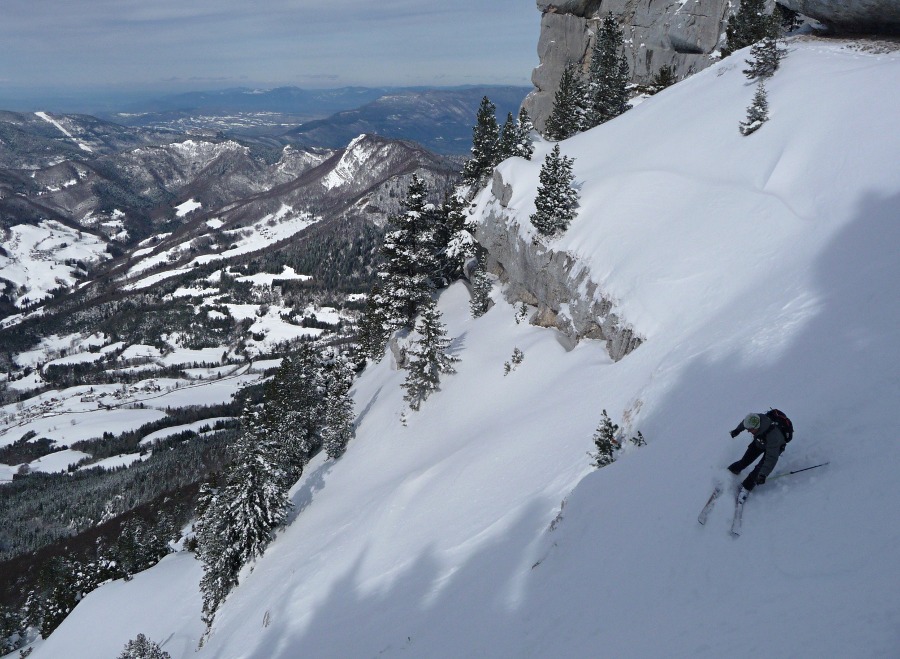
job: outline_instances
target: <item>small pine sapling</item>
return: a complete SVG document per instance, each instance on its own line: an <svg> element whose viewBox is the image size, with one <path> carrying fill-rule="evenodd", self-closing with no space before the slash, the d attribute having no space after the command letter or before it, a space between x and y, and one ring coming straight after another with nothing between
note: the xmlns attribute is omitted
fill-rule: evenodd
<svg viewBox="0 0 900 659"><path fill-rule="evenodd" d="M751 134L760 128L762 124L768 120L768 101L764 81L761 77L757 83L757 87L752 104L748 107L746 120L741 122L739 128L742 135L747 136Z"/></svg>
<svg viewBox="0 0 900 659"><path fill-rule="evenodd" d="M514 370L523 362L524 358L524 353L517 346L514 350L510 361L504 363L504 376L509 374L510 372Z"/></svg>
<svg viewBox="0 0 900 659"><path fill-rule="evenodd" d="M613 463L616 459L616 453L620 447L616 437L619 426L611 421L605 409L602 412L602 418L594 434L593 439L596 449L595 453L592 456L593 460L592 465L596 468L601 468Z"/></svg>

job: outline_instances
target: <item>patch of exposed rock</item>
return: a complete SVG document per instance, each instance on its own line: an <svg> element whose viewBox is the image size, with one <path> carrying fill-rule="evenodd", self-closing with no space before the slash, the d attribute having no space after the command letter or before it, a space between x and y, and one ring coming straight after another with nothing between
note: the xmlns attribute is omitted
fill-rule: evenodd
<svg viewBox="0 0 900 659"><path fill-rule="evenodd" d="M626 42L625 56L629 64L632 83L648 84L663 65L672 66L679 80L707 67L717 60L727 20L739 4L728 0L575 0L554 3L538 0L537 5L542 14L538 51L540 63L531 76L536 89L528 96L523 104L539 130L543 130L547 118L552 110L553 101L563 70L568 63L577 62L586 74L599 20L609 12L615 16L623 30Z"/></svg>
<svg viewBox="0 0 900 659"><path fill-rule="evenodd" d="M841 34L900 35L900 2L896 0L779 0L780 4L825 24L832 32Z"/></svg>
<svg viewBox="0 0 900 659"><path fill-rule="evenodd" d="M533 324L558 329L565 338L564 342L570 349L582 338L603 340L612 359L619 360L640 345L643 339L631 326L614 311L614 304L591 278L591 272L571 254L550 250L545 244L529 242L519 232L517 219L505 209L512 195L512 188L504 182L499 172L495 172L492 187L493 200L489 205L486 218L476 228L476 239L489 253L488 268L500 277L506 288L507 297L513 302L522 302L538 308L531 318Z"/></svg>

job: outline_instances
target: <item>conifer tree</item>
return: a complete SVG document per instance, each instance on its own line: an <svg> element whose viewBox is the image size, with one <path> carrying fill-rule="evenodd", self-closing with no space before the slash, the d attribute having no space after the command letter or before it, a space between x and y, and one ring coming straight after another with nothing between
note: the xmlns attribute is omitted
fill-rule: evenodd
<svg viewBox="0 0 900 659"><path fill-rule="evenodd" d="M382 252L385 258L384 270L378 274L382 291L375 302L381 305L385 320L385 333L388 337L393 331L405 327L411 328L418 311L430 297L435 285L431 278L438 268L434 252L433 227L433 207L429 208L426 185L414 174L400 213L391 218L389 231L385 234Z"/></svg>
<svg viewBox="0 0 900 659"><path fill-rule="evenodd" d="M117 659L171 659L171 655L161 649L159 645L142 634L138 634L136 638L128 642L122 652Z"/></svg>
<svg viewBox="0 0 900 659"><path fill-rule="evenodd" d="M574 175L572 171L574 160L561 154L558 143L546 158L539 175L540 184L535 201L536 211L529 219L541 236L553 236L565 231L575 216L578 202L578 192L573 186Z"/></svg>
<svg viewBox="0 0 900 659"><path fill-rule="evenodd" d="M473 273L471 282L472 296L470 303L470 310L473 317L477 318L486 313L489 308L491 302L490 293L492 289L492 283L486 271L483 259L479 259L478 265Z"/></svg>
<svg viewBox="0 0 900 659"><path fill-rule="evenodd" d="M575 65L570 63L564 70L554 100L554 105L545 127L545 133L548 139L558 141L566 139L577 133L583 127L585 107L586 88Z"/></svg>
<svg viewBox="0 0 900 659"><path fill-rule="evenodd" d="M272 449L275 453L274 457L284 479L284 487L290 487L300 476L309 458L322 444L321 430L325 396L322 368L315 350L310 344L303 342L295 352L284 357L279 368L265 389L265 407L262 417L266 437L272 438Z"/></svg>
<svg viewBox="0 0 900 659"><path fill-rule="evenodd" d="M651 82L649 91L650 95L658 93L664 89L676 83L677 79L673 68L669 65L663 65L654 76Z"/></svg>
<svg viewBox="0 0 900 659"><path fill-rule="evenodd" d="M765 10L765 0L741 0L739 10L729 18L726 27L726 42L722 49L722 55L727 56L736 51L753 44L765 37L769 29L767 24L768 20Z"/></svg>
<svg viewBox="0 0 900 659"><path fill-rule="evenodd" d="M523 106L519 112L516 124L517 136L514 155L530 160L533 154L534 148L531 137L531 134L534 129L533 122Z"/></svg>
<svg viewBox="0 0 900 659"><path fill-rule="evenodd" d="M610 420L605 409L602 412L601 421L592 438L596 448L593 458L592 466L599 468L612 464L616 459L615 453L619 448L619 444L615 437L619 427Z"/></svg>
<svg viewBox="0 0 900 659"><path fill-rule="evenodd" d="M629 71L627 61L623 53L624 35L612 13L608 13L600 24L592 53L587 91L589 102L584 122L585 129L594 127L624 113L628 108L628 100L627 87L629 79Z"/></svg>
<svg viewBox="0 0 900 659"><path fill-rule="evenodd" d="M747 118L740 123L740 131L742 135L747 136L759 129L764 122L768 120L768 108L767 93L765 88L764 79L760 78L757 83L757 87L752 104L747 111Z"/></svg>
<svg viewBox="0 0 900 659"><path fill-rule="evenodd" d="M472 219L466 211L466 202L464 198L456 194L451 194L443 205L443 212L446 219L447 230L450 235L446 250L446 256L451 277L456 280L463 272L466 264L476 253L477 244L473 235L473 228L470 223Z"/></svg>
<svg viewBox="0 0 900 659"><path fill-rule="evenodd" d="M367 298L365 307L359 322L357 339L359 353L363 359L379 360L382 356L389 337L386 309L383 303L383 294L381 282L376 279Z"/></svg>
<svg viewBox="0 0 900 659"><path fill-rule="evenodd" d="M516 155L516 144L518 137L518 132L516 122L511 112L509 112L499 134L498 145L498 163L506 159Z"/></svg>
<svg viewBox="0 0 900 659"><path fill-rule="evenodd" d="M408 373L402 388L407 392L404 397L412 410L418 411L423 401L439 388L441 374L451 374L455 372L452 364L458 361L457 357L450 355L447 351L452 340L446 339L446 330L441 320L441 315L433 300L422 309L421 318L416 327L419 338L409 350L410 360Z"/></svg>
<svg viewBox="0 0 900 659"><path fill-rule="evenodd" d="M466 162L463 172L463 181L468 185L479 184L488 176L498 161L498 143L500 135L496 117L496 106L484 95L476 116L476 123L473 129L473 140L470 160Z"/></svg>
<svg viewBox="0 0 900 659"><path fill-rule="evenodd" d="M247 406L242 416L242 431L232 448L232 461L226 477L226 484L210 504L203 518L198 521L198 555L203 563L204 575L201 581L204 620L209 627L215 613L227 595L237 585L240 568L261 555L273 538L275 528L282 523L291 505L287 495L286 479L277 461L278 449L256 412Z"/></svg>
<svg viewBox="0 0 900 659"><path fill-rule="evenodd" d="M770 78L778 68L785 52L784 48L779 42L779 35L780 27L778 19L774 14L764 18L767 29L765 36L760 40L753 44L750 51L751 59L744 60L749 67L742 72L751 80L762 78Z"/></svg>
<svg viewBox="0 0 900 659"><path fill-rule="evenodd" d="M329 457L336 460L345 452L347 445L354 434L354 412L353 401L349 394L354 378L354 371L349 361L333 348L326 357L325 390L326 388L324 423L322 434L323 446Z"/></svg>

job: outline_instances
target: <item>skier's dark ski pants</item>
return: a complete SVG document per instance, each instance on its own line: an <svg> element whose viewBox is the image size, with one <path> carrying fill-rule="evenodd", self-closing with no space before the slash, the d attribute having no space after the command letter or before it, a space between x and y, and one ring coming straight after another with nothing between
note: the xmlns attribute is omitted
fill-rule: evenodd
<svg viewBox="0 0 900 659"><path fill-rule="evenodd" d="M733 473L738 474L749 466L765 452L764 448L759 447L755 441L752 441L741 459L729 465L728 469ZM760 461L749 475L747 479L750 483L755 483L762 461Z"/></svg>

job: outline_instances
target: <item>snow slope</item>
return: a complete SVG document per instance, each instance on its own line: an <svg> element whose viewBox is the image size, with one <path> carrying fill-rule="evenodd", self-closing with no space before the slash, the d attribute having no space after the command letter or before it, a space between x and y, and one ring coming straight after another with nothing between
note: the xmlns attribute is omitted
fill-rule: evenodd
<svg viewBox="0 0 900 659"><path fill-rule="evenodd" d="M297 509L289 524L224 604L201 651L193 652L199 633L198 567L179 555L126 584L117 582L91 593L32 657L109 657L142 630L175 657L653 657L891 657L900 645L900 527L895 523L900 491L894 411L900 388L900 305L893 287L900 276L900 172L897 167L900 53L866 53L850 42L792 41L790 55L768 86L771 120L747 139L737 132L754 91L741 74L743 52L648 100L624 116L562 144L581 184L582 208L570 230L552 246L575 254L647 341L625 359L611 363L602 344L586 340L567 353L553 331L519 323L497 287L496 304L482 319L470 319L466 287L456 283L438 302L461 362L439 391L403 424L402 373L388 358L365 372L355 386L359 433L339 462L315 458L292 494ZM724 496L703 528L695 520L716 478L732 483L724 467L742 454L748 436L732 440L727 433L746 412L780 406L793 417L798 432L775 471L829 461L826 467L775 481L755 490L746 506L742 538L729 537L730 503ZM586 453L604 408L629 437L640 429L649 445L627 447L614 465L593 471ZM500 169L514 190L509 213L527 235L541 158L550 145L541 145L534 162L508 161ZM129 592L128 625L106 617ZM518 346L525 361L506 376L503 367ZM476 200L479 217L496 204L486 192Z"/></svg>

